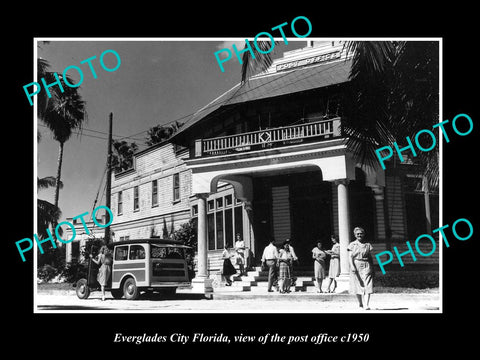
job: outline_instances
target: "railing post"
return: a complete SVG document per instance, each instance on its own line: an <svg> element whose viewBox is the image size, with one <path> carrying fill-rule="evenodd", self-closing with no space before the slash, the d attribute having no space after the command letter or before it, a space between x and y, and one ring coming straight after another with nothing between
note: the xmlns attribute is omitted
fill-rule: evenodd
<svg viewBox="0 0 480 360"><path fill-rule="evenodd" d="M336 118L332 120L333 126L333 136L341 136L341 123L340 118Z"/></svg>
<svg viewBox="0 0 480 360"><path fill-rule="evenodd" d="M195 142L195 157L201 157L202 155L202 139L196 139Z"/></svg>

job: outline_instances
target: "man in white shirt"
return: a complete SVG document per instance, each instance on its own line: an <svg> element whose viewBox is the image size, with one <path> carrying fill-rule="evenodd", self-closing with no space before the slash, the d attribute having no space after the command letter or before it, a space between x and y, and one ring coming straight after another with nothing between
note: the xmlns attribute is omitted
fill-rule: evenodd
<svg viewBox="0 0 480 360"><path fill-rule="evenodd" d="M274 281L276 277L276 269L277 261L279 257L278 249L274 244L274 240L272 239L267 247L266 246L263 252L261 262L269 267L268 278L268 292L273 292L272 287Z"/></svg>

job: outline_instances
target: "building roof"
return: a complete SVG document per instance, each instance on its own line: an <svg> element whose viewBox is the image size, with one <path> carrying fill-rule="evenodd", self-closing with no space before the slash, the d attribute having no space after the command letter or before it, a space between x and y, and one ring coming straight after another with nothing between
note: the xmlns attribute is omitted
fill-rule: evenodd
<svg viewBox="0 0 480 360"><path fill-rule="evenodd" d="M302 67L287 71L282 71L271 74L266 74L253 77L247 82L242 84L238 84L201 109L191 116L174 137L183 132L209 115L221 108L236 104L281 96L324 87L349 81L351 61L342 59L332 62Z"/></svg>

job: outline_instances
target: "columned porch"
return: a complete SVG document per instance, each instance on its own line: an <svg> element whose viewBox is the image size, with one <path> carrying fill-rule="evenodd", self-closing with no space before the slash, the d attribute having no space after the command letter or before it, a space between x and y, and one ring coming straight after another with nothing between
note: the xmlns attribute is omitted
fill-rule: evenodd
<svg viewBox="0 0 480 360"><path fill-rule="evenodd" d="M208 273L208 256L206 222L206 196L216 192L219 183L227 183L232 185L236 198L243 201L247 212L252 210L252 204L255 204L254 187L255 178L268 177L274 178L290 174L297 174L296 179L301 179L303 175L318 172L321 177L320 181L335 187L335 193L338 209L335 217L338 222L338 232L341 249L341 278L346 279L349 271L347 247L351 240L350 209L348 198L349 185L350 181L355 180L355 164L342 139L331 139L320 142L286 146L278 148L271 148L238 154L231 154L194 158L187 160L187 165L192 171L192 193L198 198L198 249L197 264L198 272L194 282L194 287L201 291L212 291L212 283ZM383 172L373 169L363 169L370 174L368 178L370 185L378 187L384 186ZM266 239L259 239L255 234L255 259L259 258ZM339 287L348 286L348 282L339 279Z"/></svg>

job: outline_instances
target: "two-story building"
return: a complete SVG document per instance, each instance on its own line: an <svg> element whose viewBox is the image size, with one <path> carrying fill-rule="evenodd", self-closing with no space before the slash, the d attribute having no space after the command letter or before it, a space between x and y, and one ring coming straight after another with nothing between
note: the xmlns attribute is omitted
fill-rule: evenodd
<svg viewBox="0 0 480 360"><path fill-rule="evenodd" d="M344 276L348 273L347 245L351 241L353 226L365 227L368 238L379 252L397 241L404 244L406 240L424 233L434 224L438 224L438 196L423 192L422 178L416 176L408 163L390 162L387 170L362 164L354 157L342 132L342 92L348 87L351 63L341 42L310 42L306 48L287 52L282 58L275 60L269 69L230 89L193 115L171 141L189 149L189 156L184 160L191 173L192 186L191 193L196 209L198 228L198 271L196 280L200 286L209 287L208 258L227 241L225 235L217 232L216 204L209 199L225 183L232 187L235 198L243 203L246 213L243 237L251 252L252 262L258 264L264 248L272 237L279 242L291 237L301 264L311 266L311 251L318 240L330 249L330 234L337 234L341 247L341 271ZM438 257L427 260L438 262Z"/></svg>
<svg viewBox="0 0 480 360"><path fill-rule="evenodd" d="M285 53L283 57L275 60L269 69L232 88L195 113L169 141L152 146L135 154L133 168L112 176L111 208L115 217L111 226L114 241L155 236L166 237L184 222L194 218L198 230L197 271L193 284L201 290L211 289L212 268L218 269L218 259L224 247L233 247L235 234L240 234L248 249L249 264L258 266L264 248L272 238L278 242L291 238L302 267L312 267L311 251L319 239L327 249L331 247L330 234L337 234L341 247L341 271L344 276L348 273L347 247L352 237L352 230L356 225L365 228L367 237L378 253L395 244L401 251L407 241L438 226L438 194L426 191L421 177L415 175L409 162L389 161L386 170L363 165L356 160L347 146L342 131L341 93L348 86L351 62L344 53L343 44L336 42L316 42L304 48ZM417 263L428 263L438 267L438 253L434 256L418 259Z"/></svg>

